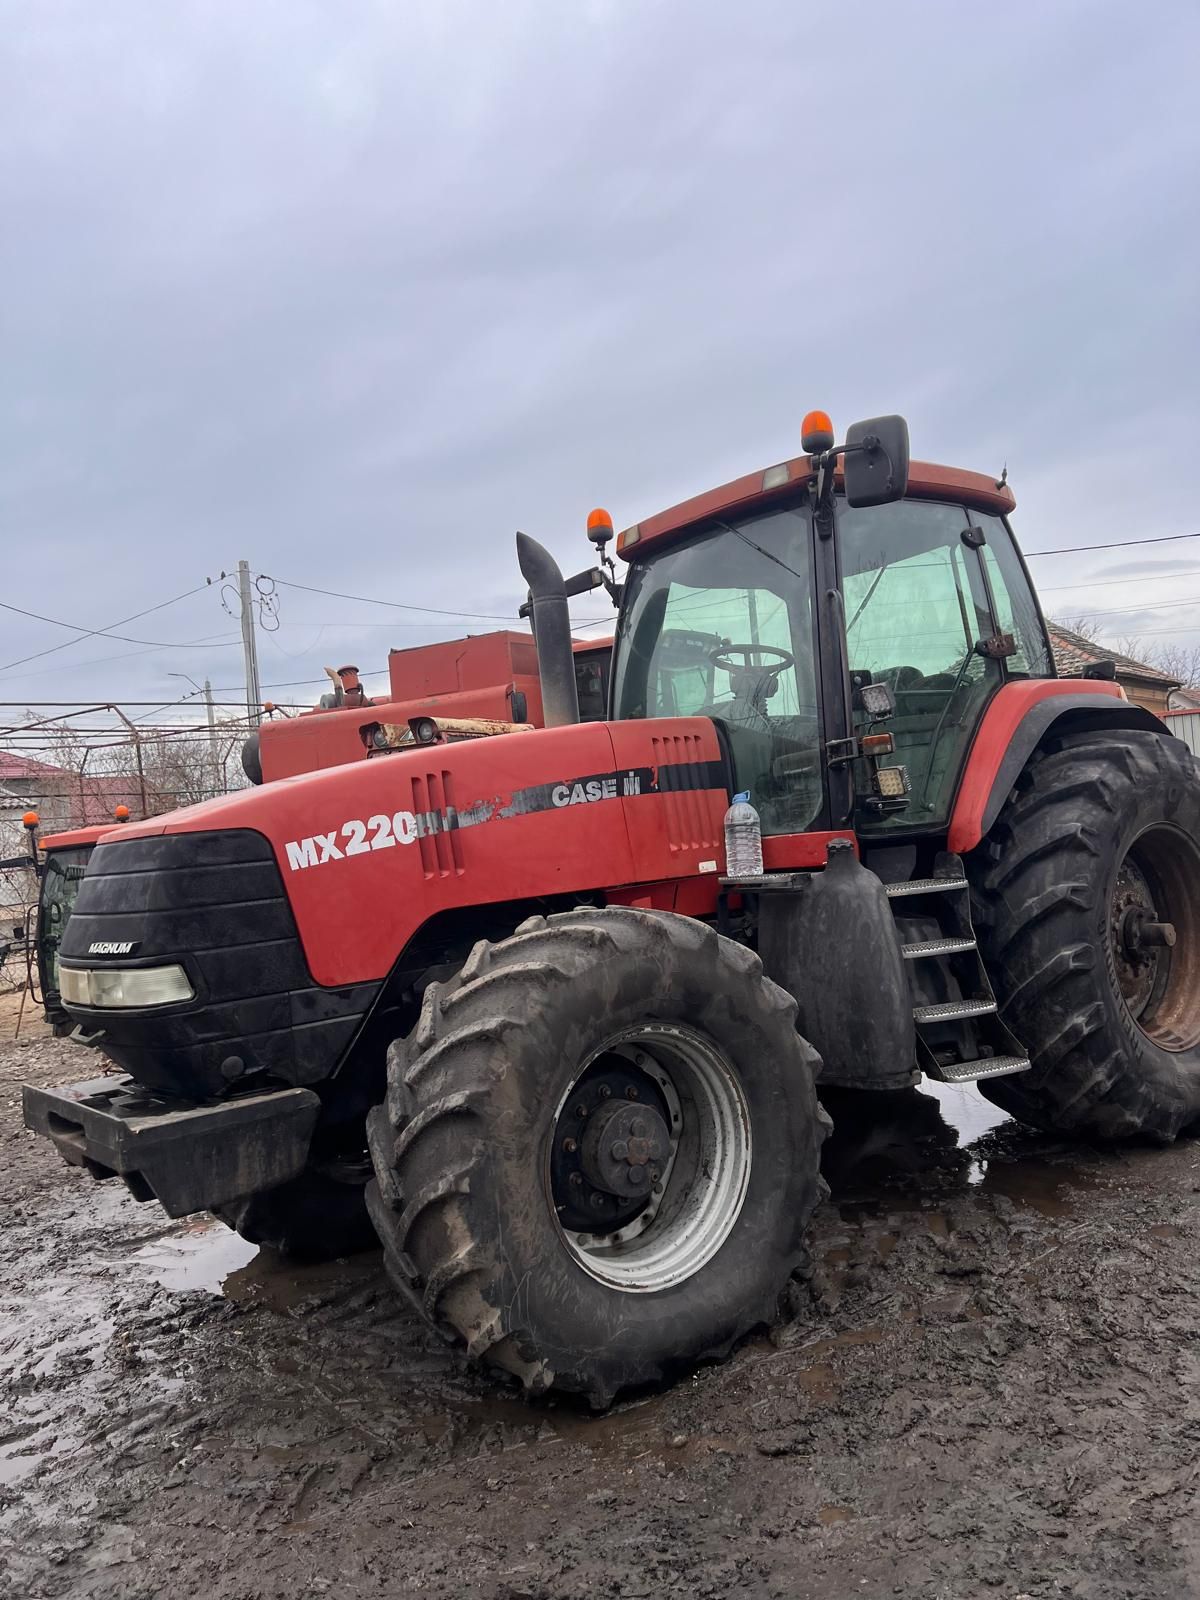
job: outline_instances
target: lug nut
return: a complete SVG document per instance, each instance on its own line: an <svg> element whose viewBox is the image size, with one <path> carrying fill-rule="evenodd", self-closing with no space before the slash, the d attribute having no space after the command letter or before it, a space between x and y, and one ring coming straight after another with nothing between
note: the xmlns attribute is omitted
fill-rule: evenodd
<svg viewBox="0 0 1200 1600"><path fill-rule="evenodd" d="M625 1089L625 1097L629 1100L633 1101L639 1099L639 1091L636 1086L630 1085Z"/></svg>
<svg viewBox="0 0 1200 1600"><path fill-rule="evenodd" d="M630 1125L630 1131L632 1136L636 1138L644 1138L646 1133L646 1128L644 1120L640 1118L634 1118Z"/></svg>
<svg viewBox="0 0 1200 1600"><path fill-rule="evenodd" d="M593 1193L590 1199L590 1204L593 1209L600 1210L604 1208L605 1202L604 1196L598 1193Z"/></svg>
<svg viewBox="0 0 1200 1600"><path fill-rule="evenodd" d="M610 1097L612 1092L610 1086L606 1084L602 1084L599 1089L599 1095L601 1099L606 1099Z"/></svg>
<svg viewBox="0 0 1200 1600"><path fill-rule="evenodd" d="M588 1114L588 1109L585 1104L579 1103L575 1108L575 1114L577 1118L586 1118Z"/></svg>
<svg viewBox="0 0 1200 1600"><path fill-rule="evenodd" d="M564 1139L562 1147L565 1153L570 1154L575 1153L578 1147L576 1140L570 1136Z"/></svg>
<svg viewBox="0 0 1200 1600"><path fill-rule="evenodd" d="M629 1154L629 1147L627 1142L623 1140L615 1140L610 1148L610 1153L612 1158L617 1161L622 1161L627 1159Z"/></svg>
<svg viewBox="0 0 1200 1600"><path fill-rule="evenodd" d="M582 1185L583 1181L582 1173L577 1172L572 1172L569 1176L569 1183L573 1186L578 1187Z"/></svg>
<svg viewBox="0 0 1200 1600"><path fill-rule="evenodd" d="M631 1187L639 1188L646 1184L647 1178L646 1169L642 1166L629 1166L627 1180Z"/></svg>

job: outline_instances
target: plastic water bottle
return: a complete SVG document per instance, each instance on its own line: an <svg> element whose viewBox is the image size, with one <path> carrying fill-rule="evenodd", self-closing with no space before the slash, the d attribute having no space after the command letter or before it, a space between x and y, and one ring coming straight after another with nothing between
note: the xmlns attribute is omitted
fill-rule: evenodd
<svg viewBox="0 0 1200 1600"><path fill-rule="evenodd" d="M724 819L724 830L726 853L726 875L731 878L754 878L763 876L763 863L760 819L747 791L735 795Z"/></svg>

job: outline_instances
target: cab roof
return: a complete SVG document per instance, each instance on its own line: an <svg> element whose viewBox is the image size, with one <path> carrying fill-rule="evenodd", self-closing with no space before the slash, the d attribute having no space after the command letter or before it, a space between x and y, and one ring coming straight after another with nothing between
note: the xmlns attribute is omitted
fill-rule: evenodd
<svg viewBox="0 0 1200 1600"><path fill-rule="evenodd" d="M771 505L813 479L812 459L805 455L744 476L696 496L622 531L617 539L617 551L628 560L637 560L648 544L660 538L676 535L708 520ZM1009 486L986 474L920 461L910 462L907 496L913 498L956 498L980 510L1003 515L1011 512L1017 503ZM841 485L840 468L835 474L835 483Z"/></svg>
<svg viewBox="0 0 1200 1600"><path fill-rule="evenodd" d="M124 825L115 821L61 832L44 836L38 840L38 850L45 852L66 848L79 847L94 843L103 836L121 829Z"/></svg>

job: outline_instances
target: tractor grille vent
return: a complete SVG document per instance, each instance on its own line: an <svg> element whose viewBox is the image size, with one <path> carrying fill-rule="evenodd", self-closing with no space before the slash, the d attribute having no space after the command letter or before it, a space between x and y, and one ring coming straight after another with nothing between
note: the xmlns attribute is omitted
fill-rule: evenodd
<svg viewBox="0 0 1200 1600"><path fill-rule="evenodd" d="M659 773L665 768L692 768L686 786L664 788L669 847L674 852L715 852L722 848L724 805L723 796L703 787L703 776L710 764L703 752L700 739L691 733L652 736L653 761Z"/></svg>
<svg viewBox="0 0 1200 1600"><path fill-rule="evenodd" d="M418 841L423 872L426 879L443 878L453 875L461 875L464 869L460 834L457 830L457 815L452 774L444 770L412 775L412 810L417 819Z"/></svg>

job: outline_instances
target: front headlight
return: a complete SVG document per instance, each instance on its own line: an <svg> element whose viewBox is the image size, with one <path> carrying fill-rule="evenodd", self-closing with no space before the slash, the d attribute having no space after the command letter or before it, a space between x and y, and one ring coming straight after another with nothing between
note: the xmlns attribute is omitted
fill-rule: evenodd
<svg viewBox="0 0 1200 1600"><path fill-rule="evenodd" d="M59 966L60 997L67 1003L90 1008L140 1008L169 1004L194 998L194 991L182 966L174 964L147 968L75 968Z"/></svg>

